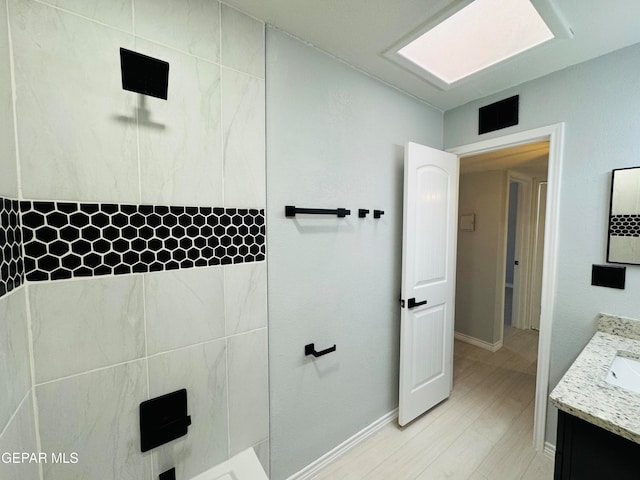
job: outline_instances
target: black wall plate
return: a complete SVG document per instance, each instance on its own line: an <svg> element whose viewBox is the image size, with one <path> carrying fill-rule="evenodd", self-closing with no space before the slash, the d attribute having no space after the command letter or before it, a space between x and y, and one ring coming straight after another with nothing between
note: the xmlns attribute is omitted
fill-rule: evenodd
<svg viewBox="0 0 640 480"><path fill-rule="evenodd" d="M164 472L159 475L159 480L176 480L175 468L171 468L171 469Z"/></svg>
<svg viewBox="0 0 640 480"><path fill-rule="evenodd" d="M189 425L191 425L191 418L187 413L187 389L183 389L140 403L140 416L141 450L145 452L158 446L162 445L187 434Z"/></svg>
<svg viewBox="0 0 640 480"><path fill-rule="evenodd" d="M598 286L621 289L625 289L626 275L626 267L603 265L592 265L592 278L591 285Z"/></svg>
<svg viewBox="0 0 640 480"><path fill-rule="evenodd" d="M168 95L168 86L169 64L170 63L122 48L120 49L122 84L123 89L134 92L159 98L166 100Z"/></svg>

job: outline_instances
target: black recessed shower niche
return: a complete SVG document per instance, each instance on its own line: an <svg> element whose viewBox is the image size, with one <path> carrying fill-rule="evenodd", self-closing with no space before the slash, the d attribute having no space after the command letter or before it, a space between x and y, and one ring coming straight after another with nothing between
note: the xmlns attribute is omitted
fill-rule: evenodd
<svg viewBox="0 0 640 480"><path fill-rule="evenodd" d="M140 404L140 417L141 451L145 452L159 446L186 435L192 418L187 414L187 389L182 389L171 393L145 401Z"/></svg>
<svg viewBox="0 0 640 480"><path fill-rule="evenodd" d="M518 125L519 121L519 94L508 98L479 108L478 127L478 134L483 134L502 129L508 127Z"/></svg>
<svg viewBox="0 0 640 480"><path fill-rule="evenodd" d="M168 62L144 55L124 48L120 48L122 84L123 89L137 93L167 100L168 94L168 86L169 64Z"/></svg>

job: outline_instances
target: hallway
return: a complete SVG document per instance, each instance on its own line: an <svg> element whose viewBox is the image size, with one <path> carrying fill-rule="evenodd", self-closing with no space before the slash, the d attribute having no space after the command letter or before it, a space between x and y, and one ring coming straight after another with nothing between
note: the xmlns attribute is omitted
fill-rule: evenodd
<svg viewBox="0 0 640 480"><path fill-rule="evenodd" d="M414 422L401 429L393 422L329 466L317 476L315 480L386 480L391 478L402 480L468 479L472 480L551 479L553 475L553 460L536 453L532 445L537 344L538 332L505 327L503 347L496 354L456 340L454 355L454 385L451 397Z"/></svg>

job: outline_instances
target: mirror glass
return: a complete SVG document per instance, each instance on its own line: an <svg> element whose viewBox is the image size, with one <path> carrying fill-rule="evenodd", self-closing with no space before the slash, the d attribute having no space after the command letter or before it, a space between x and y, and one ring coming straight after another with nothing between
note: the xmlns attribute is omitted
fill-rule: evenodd
<svg viewBox="0 0 640 480"><path fill-rule="evenodd" d="M607 261L611 263L640 264L640 167L613 170L609 230L608 250Z"/></svg>

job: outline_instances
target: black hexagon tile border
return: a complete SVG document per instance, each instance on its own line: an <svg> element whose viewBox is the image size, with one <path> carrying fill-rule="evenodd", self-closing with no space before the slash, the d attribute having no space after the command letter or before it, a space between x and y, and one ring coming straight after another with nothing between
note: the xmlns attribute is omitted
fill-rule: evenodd
<svg viewBox="0 0 640 480"><path fill-rule="evenodd" d="M628 215L612 215L610 218L610 236L623 236L640 237L640 215L634 214Z"/></svg>
<svg viewBox="0 0 640 480"><path fill-rule="evenodd" d="M24 268L22 254L22 234L20 225L19 204L18 200L14 200L5 198L0 198L0 296L2 296L19 286L24 282Z"/></svg>
<svg viewBox="0 0 640 480"><path fill-rule="evenodd" d="M22 217L22 232L25 253L24 266L27 281L54 280L102 275L139 273L205 266L243 263L265 260L265 223L264 210L198 207L29 201L21 201L20 206Z"/></svg>

